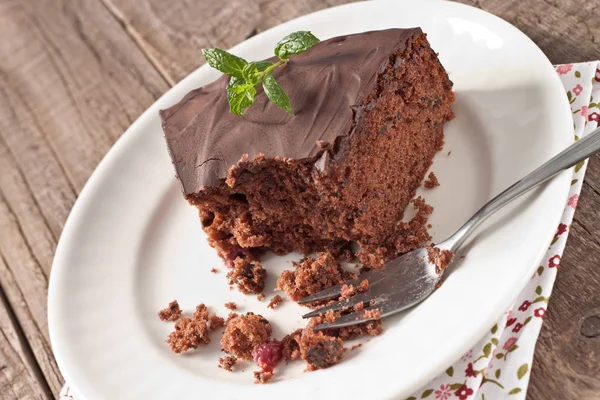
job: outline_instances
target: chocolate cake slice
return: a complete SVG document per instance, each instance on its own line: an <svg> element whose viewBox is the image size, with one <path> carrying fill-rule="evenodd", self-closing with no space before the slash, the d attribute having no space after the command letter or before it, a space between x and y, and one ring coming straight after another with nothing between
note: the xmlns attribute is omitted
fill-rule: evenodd
<svg viewBox="0 0 600 400"><path fill-rule="evenodd" d="M280 254L296 251L303 253L342 247L354 242L360 246L363 261L372 266L380 265L384 260L419 245L428 238L423 218L409 224L400 221L444 139L443 124L454 117L451 107L454 98L452 84L420 28L375 31L337 37L323 41L301 54L290 57L289 64L275 70L274 76L289 95L295 115L291 116L268 100L262 89L258 89L255 102L241 118L230 112L226 96L227 76L187 94L178 104L160 112L168 148L186 199L199 209L201 223L212 245L223 259L232 262L238 257L254 260L265 249Z"/></svg>

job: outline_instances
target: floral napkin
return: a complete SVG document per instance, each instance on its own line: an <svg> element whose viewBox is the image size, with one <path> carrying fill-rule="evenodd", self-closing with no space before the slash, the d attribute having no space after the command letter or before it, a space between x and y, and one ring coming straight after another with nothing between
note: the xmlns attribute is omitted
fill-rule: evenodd
<svg viewBox="0 0 600 400"><path fill-rule="evenodd" d="M406 400L426 399L437 400L466 400L525 399L534 351L567 238L569 229L582 187L587 161L583 161L574 167L569 196L562 218L549 248L531 279L514 304L489 331L485 337L442 374ZM600 121L600 61L583 63L558 65L556 70L564 86L572 109L575 135L575 141L595 129ZM571 131L564 134L571 135Z"/></svg>
<svg viewBox="0 0 600 400"><path fill-rule="evenodd" d="M540 265L512 308L506 312L481 341L442 374L406 400L426 399L437 400L469 399L488 400L509 398L517 400L525 398L535 346L539 334L568 234L581 189L586 168L586 162L581 162L574 168L569 197L561 220L551 244ZM556 70L563 83L573 114L575 141L597 127L600 122L600 61L583 63L558 65ZM66 384L60 392L59 400L85 400L74 398ZM564 134L571 135L571 131Z"/></svg>

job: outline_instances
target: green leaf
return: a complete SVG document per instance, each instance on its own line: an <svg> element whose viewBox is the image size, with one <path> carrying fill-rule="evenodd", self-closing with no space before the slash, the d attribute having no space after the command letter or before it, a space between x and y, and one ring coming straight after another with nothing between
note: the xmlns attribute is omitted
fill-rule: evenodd
<svg viewBox="0 0 600 400"><path fill-rule="evenodd" d="M489 357L489 354L490 356L492 346L491 343L488 343L484 346L483 350L483 354L484 352L485 357Z"/></svg>
<svg viewBox="0 0 600 400"><path fill-rule="evenodd" d="M311 32L305 31L299 31L290 34L277 43L275 49L275 53L280 59L284 60L293 54L299 54L305 51L319 42L319 39L314 36Z"/></svg>
<svg viewBox="0 0 600 400"><path fill-rule="evenodd" d="M535 290L535 293L539 295L541 295L542 291L542 287L538 285Z"/></svg>
<svg viewBox="0 0 600 400"><path fill-rule="evenodd" d="M567 96L569 101L571 101L572 97L571 91L567 91Z"/></svg>
<svg viewBox="0 0 600 400"><path fill-rule="evenodd" d="M578 182L578 179L575 179L571 181L571 186Z"/></svg>
<svg viewBox="0 0 600 400"><path fill-rule="evenodd" d="M501 370L499 369L495 371L495 376L498 380L500 378L501 374Z"/></svg>
<svg viewBox="0 0 600 400"><path fill-rule="evenodd" d="M491 338L491 343L497 346L498 344L498 339L496 338Z"/></svg>
<svg viewBox="0 0 600 400"><path fill-rule="evenodd" d="M523 378L523 377L528 371L528 365L525 363L518 368L517 372L517 376L519 380Z"/></svg>
<svg viewBox="0 0 600 400"><path fill-rule="evenodd" d="M254 86L258 84L259 82L259 78L258 74L259 72L256 63L252 62L245 65L242 71L242 77L248 84L252 84Z"/></svg>
<svg viewBox="0 0 600 400"><path fill-rule="evenodd" d="M575 77L579 78L581 77L581 73L579 71L575 71L574 73Z"/></svg>
<svg viewBox="0 0 600 400"><path fill-rule="evenodd" d="M521 392L521 389L517 387L513 389L508 392L509 395L513 395Z"/></svg>
<svg viewBox="0 0 600 400"><path fill-rule="evenodd" d="M450 385L451 390L456 390L460 389L463 385L462 383L455 383Z"/></svg>
<svg viewBox="0 0 600 400"><path fill-rule="evenodd" d="M584 166L585 162L585 160L584 160L580 161L580 162L576 164L575 169L575 173L579 172L580 169Z"/></svg>
<svg viewBox="0 0 600 400"><path fill-rule="evenodd" d="M537 270L538 275L541 276L544 270L544 267L543 266L539 266Z"/></svg>
<svg viewBox="0 0 600 400"><path fill-rule="evenodd" d="M261 72L268 68L270 66L274 64L274 63L270 61L265 60L263 61L258 61L254 63L259 71Z"/></svg>
<svg viewBox="0 0 600 400"><path fill-rule="evenodd" d="M239 116L243 115L245 109L253 104L256 91L255 86L251 84L245 83L238 83L237 85L229 86L228 84L227 91L227 97L230 107L230 111L235 114Z"/></svg>
<svg viewBox="0 0 600 400"><path fill-rule="evenodd" d="M498 328L497 324L495 324L491 329L491 333L494 334L496 333Z"/></svg>
<svg viewBox="0 0 600 400"><path fill-rule="evenodd" d="M421 398L425 398L432 394L434 390L432 389L428 389L426 390L422 393Z"/></svg>
<svg viewBox="0 0 600 400"><path fill-rule="evenodd" d="M546 298L542 296L539 296L535 298L532 302L533 303L542 302L540 301L545 301L546 299Z"/></svg>
<svg viewBox="0 0 600 400"><path fill-rule="evenodd" d="M267 74L263 82L263 88L267 96L271 101L277 105L282 108L290 114L294 115L293 111L291 107L291 103L289 98L281 86L277 83L275 79L271 74Z"/></svg>
<svg viewBox="0 0 600 400"><path fill-rule="evenodd" d="M242 71L244 66L248 64L245 60L223 50L216 48L211 49L202 49L202 53L209 65L225 74L239 78L243 78Z"/></svg>
<svg viewBox="0 0 600 400"><path fill-rule="evenodd" d="M413 396L410 397L405 400L415 400L417 399Z"/></svg>
<svg viewBox="0 0 600 400"><path fill-rule="evenodd" d="M559 237L557 236L553 238L551 244L552 245L554 245L557 241ZM539 273L539 269L538 267L538 272L541 276L541 273ZM542 268L543 270L543 267Z"/></svg>
<svg viewBox="0 0 600 400"><path fill-rule="evenodd" d="M496 359L499 359L503 358L504 354L502 353L497 353L495 356Z"/></svg>
<svg viewBox="0 0 600 400"><path fill-rule="evenodd" d="M518 349L519 346L515 344L515 345L512 346L508 351L509 353L514 351Z"/></svg>
<svg viewBox="0 0 600 400"><path fill-rule="evenodd" d="M454 372L454 370L452 366L450 367L445 371L448 376L452 377Z"/></svg>

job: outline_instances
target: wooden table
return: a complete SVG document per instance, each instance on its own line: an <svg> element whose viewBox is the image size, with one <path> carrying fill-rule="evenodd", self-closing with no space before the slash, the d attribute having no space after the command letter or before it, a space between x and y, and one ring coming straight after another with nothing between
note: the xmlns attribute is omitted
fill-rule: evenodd
<svg viewBox="0 0 600 400"><path fill-rule="evenodd" d="M214 0L0 0L0 399L54 399L63 383L49 343L46 312L47 286L54 250L71 207L94 168L121 133L162 94L202 63L200 48L216 46L227 48L280 22L345 1L341 0L229 0L225 2ZM590 161L581 197L543 330L536 351L528 396L532 399L600 399L600 204L600 155ZM555 63L600 59L600 3L596 0L463 0L502 17L528 34Z"/></svg>

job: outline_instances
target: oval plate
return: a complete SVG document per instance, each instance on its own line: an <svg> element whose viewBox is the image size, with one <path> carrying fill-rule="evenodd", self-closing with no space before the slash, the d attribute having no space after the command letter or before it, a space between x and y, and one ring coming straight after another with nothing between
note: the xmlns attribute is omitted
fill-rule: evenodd
<svg viewBox="0 0 600 400"><path fill-rule="evenodd" d="M188 91L217 79L219 73L202 66L165 94L134 123L103 159L80 195L65 226L52 267L49 294L49 330L56 357L63 374L81 400L113 398L160 399L170 398L273 399L342 398L397 399L408 395L449 366L483 336L524 287L545 252L564 208L570 179L565 173L494 216L470 243L440 289L416 309L384 321L385 333L347 355L347 360L327 370L303 374L303 363L288 364L269 385L253 385L251 364L240 365L244 372L229 373L217 368L219 345L216 334L212 344L185 355L172 355L164 341L173 326L159 322L156 313L175 297L188 312L202 301L224 316L224 302L237 301L243 311L256 311L272 321L276 338L302 325L300 307L288 301L276 311L265 308L266 304L228 289L223 266L202 233L196 211L183 200L164 143L157 111L178 102ZM456 86L456 119L447 125L445 150L436 156L432 169L441 181L441 187L423 193L436 210L432 217L434 240L441 240L456 229L487 200L571 143L572 118L562 85L549 61L530 39L508 23L481 10L450 2L378 2L355 3L318 12L286 23L258 35L233 48L232 52L251 60L267 58L277 41L292 31L309 30L322 39L343 34L395 27L422 27ZM265 263L271 277L266 287L272 288L277 272L289 267L290 257L268 257ZM221 270L219 274L210 274L211 266Z"/></svg>

